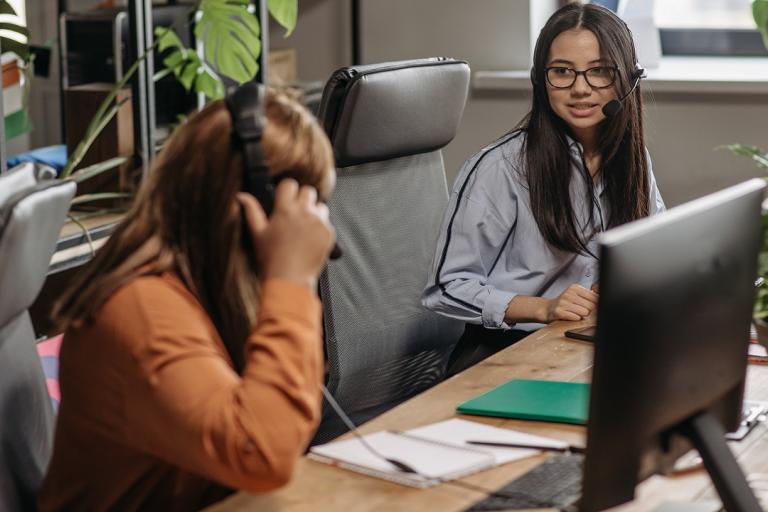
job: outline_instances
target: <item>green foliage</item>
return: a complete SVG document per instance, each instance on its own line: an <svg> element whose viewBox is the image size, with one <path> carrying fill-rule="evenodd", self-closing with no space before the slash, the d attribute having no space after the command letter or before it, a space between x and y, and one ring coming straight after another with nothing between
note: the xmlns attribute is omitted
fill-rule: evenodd
<svg viewBox="0 0 768 512"><path fill-rule="evenodd" d="M250 0L200 0L195 16L196 23L194 31L197 39L203 41L204 61L194 49L185 48L175 33L166 35L159 48L164 57L163 62L168 72L173 74L186 89L203 94L210 99L218 99L224 96L224 86L220 76L225 76L241 84L253 78L259 70L259 58L261 53L260 24ZM298 0L268 0L268 10L278 23L286 29L286 36L290 35L297 22ZM157 38L162 28L158 28L155 33Z"/></svg>
<svg viewBox="0 0 768 512"><path fill-rule="evenodd" d="M114 168L122 164L128 160L128 157L123 156L119 156L89 166L78 170L78 171L71 174L71 179L77 183L85 181L106 171Z"/></svg>
<svg viewBox="0 0 768 512"><path fill-rule="evenodd" d="M768 153L763 153L761 149L755 146L744 145L740 144L732 144L725 146L730 150L736 154L753 159L759 167L768 170Z"/></svg>
<svg viewBox="0 0 768 512"><path fill-rule="evenodd" d="M764 44L768 49L768 0L754 0L752 6L752 11L754 20L763 37Z"/></svg>
<svg viewBox="0 0 768 512"><path fill-rule="evenodd" d="M288 37L292 32L295 27L297 22L298 0L268 0L267 4L269 12L278 23L286 29L284 37Z"/></svg>
<svg viewBox="0 0 768 512"><path fill-rule="evenodd" d="M184 47L181 41L174 32L158 27L155 31L155 37L159 40L158 51L165 56L163 62L167 72L173 73L177 80L188 90L194 89L195 91L204 93L206 97L213 99L221 99L225 93L223 84L219 78L209 67L204 64L195 52ZM155 80L159 79L161 75L156 75Z"/></svg>
<svg viewBox="0 0 768 512"><path fill-rule="evenodd" d="M155 80L172 73L186 89L205 94L208 98L217 99L224 96L224 87L220 75L226 76L240 83L253 79L258 69L258 59L261 52L260 25L250 0L199 0L194 9L195 37L204 43L205 61L193 50L185 47L174 31L175 26L155 29L155 42L125 73L121 81L117 83L102 103L86 129L86 133L69 158L60 178L82 181L121 164L120 156L73 173L90 147L106 125L113 119L122 103L115 101L120 90L127 85L142 62L153 52L158 49L166 69L154 76ZM296 25L297 18L298 0L268 0L269 13L287 30L286 35L290 34ZM5 0L0 0L0 14L5 13L4 9L12 9Z"/></svg>
<svg viewBox="0 0 768 512"><path fill-rule="evenodd" d="M758 277L762 278L763 282L757 289L756 300L754 308L754 317L764 319L768 318L768 210L764 206L762 216L762 225L763 239L758 262ZM739 144L731 144L726 146L730 150L736 154L750 158L761 168L768 171L768 154L764 153L759 147Z"/></svg>
<svg viewBox="0 0 768 512"><path fill-rule="evenodd" d="M764 210L762 220L763 238L762 247L759 255L758 264L758 275L763 278L763 282L757 289L756 300L754 310L754 317L763 319L768 318L768 211Z"/></svg>
<svg viewBox="0 0 768 512"><path fill-rule="evenodd" d="M259 20L250 9L251 4L250 0L201 0L195 31L195 36L204 42L205 59L218 73L229 77L239 83L243 83L253 78L258 70L258 58L261 52Z"/></svg>

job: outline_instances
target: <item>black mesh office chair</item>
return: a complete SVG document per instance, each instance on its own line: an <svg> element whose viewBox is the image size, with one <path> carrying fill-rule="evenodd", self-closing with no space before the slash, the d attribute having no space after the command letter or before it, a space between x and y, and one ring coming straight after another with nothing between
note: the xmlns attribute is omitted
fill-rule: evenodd
<svg viewBox="0 0 768 512"><path fill-rule="evenodd" d="M328 208L345 256L330 263L320 280L328 367L328 388L358 425L444 379L448 357L464 325L433 313L420 306L419 298L426 279L447 198L447 189L441 149L453 139L462 115L469 85L469 67L465 62L442 58L405 61L338 69L325 87L318 116L330 138L337 159L338 182ZM314 442L324 442L344 432L343 426L326 407L323 422Z"/></svg>
<svg viewBox="0 0 768 512"><path fill-rule="evenodd" d="M0 510L12 512L23 510L34 510L37 491L49 461L53 439L54 415L43 372L35 347L35 337L27 309L33 302L42 287L61 227L75 190L75 182L44 181L38 183L32 164L23 164L18 168L0 177L0 402Z"/></svg>

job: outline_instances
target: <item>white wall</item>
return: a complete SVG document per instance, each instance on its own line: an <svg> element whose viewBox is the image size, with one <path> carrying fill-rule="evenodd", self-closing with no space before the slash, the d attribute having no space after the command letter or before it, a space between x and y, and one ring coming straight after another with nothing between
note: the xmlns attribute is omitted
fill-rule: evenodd
<svg viewBox="0 0 768 512"><path fill-rule="evenodd" d="M472 66L478 69L506 69L527 67L530 42L528 35L529 13L528 0L389 0L361 0L362 24L362 55L365 63L401 59L439 56L451 57L468 60Z"/></svg>
<svg viewBox="0 0 768 512"><path fill-rule="evenodd" d="M270 26L270 48L297 48L298 71L299 79L305 81L326 81L334 69L351 64L351 41L350 0L300 0L299 5L299 18L295 30L288 38L284 38L285 30L271 19Z"/></svg>
<svg viewBox="0 0 768 512"><path fill-rule="evenodd" d="M652 156L656 176L668 206L675 205L753 177L765 175L749 159L735 155L719 146L736 142L755 145L768 149L768 96L720 94L713 95L677 94L666 93L646 96L646 141Z"/></svg>

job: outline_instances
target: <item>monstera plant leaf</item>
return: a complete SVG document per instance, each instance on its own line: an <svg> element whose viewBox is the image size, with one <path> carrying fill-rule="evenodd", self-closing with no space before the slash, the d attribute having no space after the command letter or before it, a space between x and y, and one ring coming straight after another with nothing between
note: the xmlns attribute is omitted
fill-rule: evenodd
<svg viewBox="0 0 768 512"><path fill-rule="evenodd" d="M197 21L195 28L195 36L204 43L205 58L218 74L227 76L239 83L243 83L253 78L258 70L258 58L261 52L260 31L259 21L254 13L250 0L202 0L199 7Z"/></svg>
<svg viewBox="0 0 768 512"><path fill-rule="evenodd" d="M267 4L269 12L276 21L286 29L285 37L288 37L292 32L295 27L297 22L298 0L268 0Z"/></svg>
<svg viewBox="0 0 768 512"><path fill-rule="evenodd" d="M163 63L167 71L173 73L179 82L189 91L193 88L197 92L201 92L211 99L221 99L225 93L224 86L220 79L199 57L193 50L185 48L182 42L173 31L158 27L155 31L155 36L159 40L158 51L163 56ZM161 73L155 76L156 81L166 73Z"/></svg>
<svg viewBox="0 0 768 512"><path fill-rule="evenodd" d="M251 0L200 0L196 10L194 31L197 39L203 42L204 60L194 50L186 48L175 34L165 34L162 28L157 28L155 34L157 38L164 37L159 47L167 73L173 73L186 89L205 94L208 98L217 99L224 95L224 86L220 76L225 76L239 83L243 83L253 78L259 70L259 58L261 53L260 24ZM286 38L293 30L297 22L298 0L267 0L268 11L276 21L286 29Z"/></svg>

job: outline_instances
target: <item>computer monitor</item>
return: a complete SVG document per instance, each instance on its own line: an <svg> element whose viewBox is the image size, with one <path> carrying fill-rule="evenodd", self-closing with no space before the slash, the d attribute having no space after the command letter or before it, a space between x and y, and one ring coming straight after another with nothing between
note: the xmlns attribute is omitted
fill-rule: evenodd
<svg viewBox="0 0 768 512"><path fill-rule="evenodd" d="M761 510L724 438L725 431L735 429L740 419L747 361L748 339L755 289L758 251L761 245L761 206L765 182L755 179L679 206L657 216L643 219L606 232L600 240L600 294L581 501L578 509L585 511L601 510L632 500L637 482L653 473L666 471L674 460L692 445L698 449L727 511Z"/></svg>

